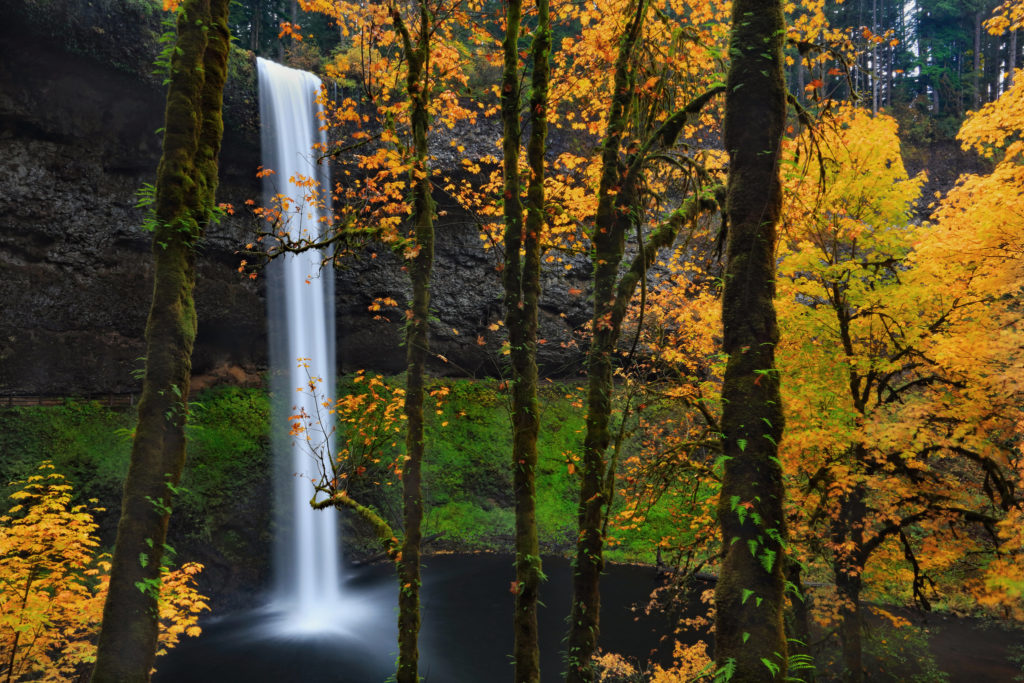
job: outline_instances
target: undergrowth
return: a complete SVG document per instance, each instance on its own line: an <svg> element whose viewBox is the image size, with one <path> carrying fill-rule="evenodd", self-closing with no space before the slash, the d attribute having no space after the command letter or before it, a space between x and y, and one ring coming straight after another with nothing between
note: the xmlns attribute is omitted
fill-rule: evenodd
<svg viewBox="0 0 1024 683"><path fill-rule="evenodd" d="M265 553L270 533L270 506L269 401L265 390L224 386L205 391L191 402L188 461L172 517L171 539L185 551L190 546L214 545L228 560L246 560L256 544ZM424 488L426 506L425 535L441 534L437 546L454 550L509 552L512 546L514 519L510 461L511 439L507 392L496 380L435 380L432 387L447 386L448 393L438 411L429 413ZM47 458L72 482L78 499L96 498L107 510L98 517L103 544L112 545L120 503L121 488L129 457L135 418L133 410L109 408L94 402L72 401L57 407L14 407L0 409L4 428L0 434L0 486L26 476ZM575 542L577 483L569 463L581 448L584 425L581 386L549 382L541 386L541 418L537 480L537 516L543 552L568 555ZM654 561L654 542L666 533L670 519L656 510L641 529L615 532L619 543L606 556L613 561ZM400 518L399 486L382 490L371 502L395 522ZM339 380L339 393L351 386L351 377ZM0 487L4 497L11 491Z"/></svg>

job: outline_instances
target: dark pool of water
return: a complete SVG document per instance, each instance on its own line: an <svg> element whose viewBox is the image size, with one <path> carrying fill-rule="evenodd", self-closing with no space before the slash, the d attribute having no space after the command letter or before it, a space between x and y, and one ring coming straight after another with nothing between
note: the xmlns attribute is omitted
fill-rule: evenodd
<svg viewBox="0 0 1024 683"><path fill-rule="evenodd" d="M395 672L397 584L390 566L373 566L350 571L345 591L353 596L350 614L334 634L282 634L266 609L212 616L202 623L204 630L199 638L185 639L169 654L159 659L155 683L289 683L378 683ZM514 576L511 557L476 555L470 556L435 556L424 559L419 672L428 683L482 683L511 680L512 612L513 597L509 589ZM611 565L602 581L602 647L645 663L652 654L664 661L668 647L659 645L659 635L665 632L663 618L645 616L634 607L644 604L657 581L653 568ZM558 558L545 559L544 571L549 578L542 588L540 620L542 679L553 682L561 679L563 642L571 596L571 576L568 562Z"/></svg>

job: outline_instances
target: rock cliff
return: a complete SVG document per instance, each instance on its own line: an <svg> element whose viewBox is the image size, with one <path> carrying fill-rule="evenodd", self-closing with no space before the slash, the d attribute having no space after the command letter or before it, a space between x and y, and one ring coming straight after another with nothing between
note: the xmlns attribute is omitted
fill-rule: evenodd
<svg viewBox="0 0 1024 683"><path fill-rule="evenodd" d="M144 352L142 335L151 291L149 236L140 229L142 210L136 207L136 191L155 176L163 114L163 89L150 71L160 29L158 16L148 2L16 0L0 36L0 300L0 395L91 395L135 392L139 385L133 374ZM262 278L252 281L237 273L239 249L252 225L240 213L210 230L199 254L196 298L200 324L193 366L198 386L213 381L257 381L266 367L265 303ZM437 257L433 287L435 372L450 374L495 374L501 368L500 339L486 327L501 317L501 293L494 255L484 251L472 222L447 205L448 215L439 221ZM405 367L399 324L375 319L367 309L374 297L389 296L403 303L409 286L398 259L379 249L379 258L354 259L335 270L339 368L397 371ZM235 54L226 95L226 132L222 157L219 199L241 207L245 199L260 197L255 171L259 163L258 109L251 60ZM571 344L573 331L587 321L586 297L568 295L569 287L585 289L586 269L569 274L548 274L542 308L540 360L547 374L574 374L582 366L578 347Z"/></svg>

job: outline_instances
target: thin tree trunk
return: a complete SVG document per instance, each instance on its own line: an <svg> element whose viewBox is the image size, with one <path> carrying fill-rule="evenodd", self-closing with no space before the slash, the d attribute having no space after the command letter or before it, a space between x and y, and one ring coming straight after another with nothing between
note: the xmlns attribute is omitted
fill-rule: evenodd
<svg viewBox="0 0 1024 683"><path fill-rule="evenodd" d="M1014 73L1017 67L1017 30L1014 29L1009 32L1008 47L1008 74L1006 82L1006 89L1008 89L1013 85L1014 77Z"/></svg>
<svg viewBox="0 0 1024 683"><path fill-rule="evenodd" d="M782 49L785 27L780 0L735 0L732 8L731 61L728 75L724 135L725 147L730 156L726 210L729 223L723 304L723 347L728 356L722 391L722 425L725 462L718 512L724 554L716 591L716 665L733 669L733 683L786 678L787 650L783 621L784 606L783 581L785 522L783 514L784 490L777 446L783 431L783 416L774 354L779 335L774 305L776 224L781 211L780 150L786 112Z"/></svg>
<svg viewBox="0 0 1024 683"><path fill-rule="evenodd" d="M872 72L871 80L872 86L872 113L877 114L879 107L879 80L881 73L878 57L879 53L877 43L872 42ZM878 0L872 0L872 33L878 32L878 22L877 18L878 10L877 6Z"/></svg>
<svg viewBox="0 0 1024 683"><path fill-rule="evenodd" d="M402 39L407 63L407 90L411 105L410 115L413 138L413 161L410 176L413 192L413 220L416 254L410 266L412 289L411 317L407 329L407 382L404 409L407 420L406 457L403 474L404 539L397 564L399 583L399 604L398 627L399 654L396 683L416 683L418 679L418 636L420 624L420 556L423 510L421 483L421 469L425 451L423 409L426 359L428 354L430 285L434 248L433 214L427 136L429 128L429 16L422 2L419 6L420 27L415 47L398 9L392 9L393 22Z"/></svg>
<svg viewBox="0 0 1024 683"><path fill-rule="evenodd" d="M195 247L208 220L217 183L217 164L223 127L221 114L228 48L228 0L187 0L181 8L168 92L162 157L157 171L153 249L155 267L153 297L146 329L147 350L146 371L112 563L110 586L104 612L92 682L128 683L149 680L157 644L157 599L171 500L170 486L178 483L185 463L185 427L196 319L193 300Z"/></svg>
<svg viewBox="0 0 1024 683"><path fill-rule="evenodd" d="M795 63L796 87L796 93L798 100L802 103L806 103L807 99L806 95L807 95L805 88L806 84L803 61L803 57L798 53Z"/></svg>
<svg viewBox="0 0 1024 683"><path fill-rule="evenodd" d="M255 0L253 7L253 13L250 28L250 49L255 55L260 55L260 32L262 17L262 0Z"/></svg>
<svg viewBox="0 0 1024 683"><path fill-rule="evenodd" d="M537 463L537 439L539 426L538 375L536 360L538 309L540 290L540 239L544 224L544 157L547 129L547 89L549 73L550 28L548 0L538 0L538 24L532 44L533 67L530 108L531 135L528 147L529 179L525 230L520 199L521 183L519 171L520 127L519 56L517 46L521 16L521 0L511 0L507 6L502 100L504 167L505 260L503 278L512 370L513 485L516 510L516 578L514 588L514 681L526 683L537 683L540 679L539 640L537 619L538 597L542 574L536 516L535 471Z"/></svg>
<svg viewBox="0 0 1024 683"><path fill-rule="evenodd" d="M993 39L988 40L987 53L985 57L986 67L986 72L988 76L988 95L987 102L995 101L999 97L1000 91L999 85L1001 76L999 48L1000 41Z"/></svg>
<svg viewBox="0 0 1024 683"><path fill-rule="evenodd" d="M613 90L607 128L602 145L602 173L599 185L598 209L592 236L594 265L594 302L591 345L588 354L588 404L582 460L580 496L578 506L578 535L573 577L573 595L569 625L566 680L570 683L589 683L595 679L591 660L598 643L600 608L599 578L603 568L601 524L605 503L605 453L610 442L609 425L612 389L612 358L616 337L610 320L615 296L615 282L624 249L624 239L635 201L635 187L622 184L623 171L619 155L627 126L631 89L631 60L647 11L646 0L636 0L627 10L629 17L627 26L620 39L613 80Z"/></svg>
<svg viewBox="0 0 1024 683"><path fill-rule="evenodd" d="M980 108L981 100L980 83L981 61L981 37L983 13L980 10L975 13L974 39L973 44L974 55L973 53L972 94L972 107L975 111Z"/></svg>

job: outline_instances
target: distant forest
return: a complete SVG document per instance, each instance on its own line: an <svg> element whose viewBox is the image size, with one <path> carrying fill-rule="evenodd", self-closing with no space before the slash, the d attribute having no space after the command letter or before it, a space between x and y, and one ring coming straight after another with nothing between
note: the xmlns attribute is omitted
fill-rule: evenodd
<svg viewBox="0 0 1024 683"><path fill-rule="evenodd" d="M846 72L831 63L810 71L797 59L789 67L787 81L792 92L805 98L807 84L817 79L823 83L822 98L848 99L852 91L868 101L863 103L874 110L885 109L900 121L904 140L922 143L937 139L952 139L966 112L994 100L1011 85L1013 70L1022 64L1017 30L991 35L982 24L999 4L998 0L910 0L902 3L891 0L824 0L824 10L830 26L837 27L859 56ZM348 47L339 27L323 14L302 12L297 0L239 0L233 3L229 26L238 44L261 56L288 60L315 70L321 58ZM278 36L281 22L297 23L309 38L300 43ZM483 7L493 6L493 16L501 15L500 1L490 0ZM811 44L789 47L790 53L812 48ZM822 36L824 43L834 43L840 35ZM555 27L555 45L559 37Z"/></svg>

